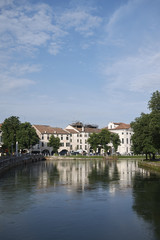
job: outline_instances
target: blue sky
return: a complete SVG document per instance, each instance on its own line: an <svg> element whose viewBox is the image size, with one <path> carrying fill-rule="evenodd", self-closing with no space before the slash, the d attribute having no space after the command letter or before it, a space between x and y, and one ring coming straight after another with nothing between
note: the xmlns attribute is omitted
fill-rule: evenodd
<svg viewBox="0 0 160 240"><path fill-rule="evenodd" d="M147 104L153 92L160 89L160 0L114 0L110 1L102 0L7 0L0 0L0 122L11 115L18 116L22 122L28 121L34 124L47 124L53 126L65 127L70 123L79 120L85 123L94 123L102 127L106 126L109 121L130 123L142 112L148 112Z"/></svg>

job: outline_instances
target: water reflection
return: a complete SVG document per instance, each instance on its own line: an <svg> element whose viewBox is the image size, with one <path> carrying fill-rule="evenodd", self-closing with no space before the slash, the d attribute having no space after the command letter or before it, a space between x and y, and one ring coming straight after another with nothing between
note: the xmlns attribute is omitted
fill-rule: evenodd
<svg viewBox="0 0 160 240"><path fill-rule="evenodd" d="M160 239L160 232L158 227L160 224L160 177L148 171L138 168L138 161L127 160L115 161L93 160L78 160L58 161L48 161L19 167L8 172L0 178L0 239L6 240L13 239L34 239L38 240L45 239L61 239L66 240L77 239L113 239L146 239L155 240ZM35 232L32 225L36 225L36 230Z"/></svg>
<svg viewBox="0 0 160 240"><path fill-rule="evenodd" d="M133 207L134 211L142 218L146 221L152 224L153 224L156 235L158 238L156 239L160 239L160 189L160 176L154 173L150 173L150 175L144 177L137 173L134 178L133 189L134 202Z"/></svg>

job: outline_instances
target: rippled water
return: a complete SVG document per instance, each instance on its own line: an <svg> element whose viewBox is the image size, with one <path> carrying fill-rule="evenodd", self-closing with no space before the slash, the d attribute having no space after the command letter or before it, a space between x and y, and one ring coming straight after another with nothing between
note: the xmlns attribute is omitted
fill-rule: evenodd
<svg viewBox="0 0 160 240"><path fill-rule="evenodd" d="M135 240L144 239L155 240L160 239L160 176L138 168L137 161L128 160L116 161L89 160L85 161L80 160L76 161L48 161L20 167L13 169L5 174L0 178L0 240L40 240L44 239L49 240L77 240L81 239L86 240L104 240L108 239L114 240L118 239L129 240Z"/></svg>

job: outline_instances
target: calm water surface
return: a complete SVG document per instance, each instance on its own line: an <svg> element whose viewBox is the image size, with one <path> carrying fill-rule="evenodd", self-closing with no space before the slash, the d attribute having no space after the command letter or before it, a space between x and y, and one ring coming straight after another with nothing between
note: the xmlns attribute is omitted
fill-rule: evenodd
<svg viewBox="0 0 160 240"><path fill-rule="evenodd" d="M141 239L156 240L160 239L160 176L156 174L138 168L137 161L128 160L114 161L116 162L97 160L79 161L48 161L34 164L13 169L5 174L0 179L0 240L40 240L44 239L49 240L108 240L137 240Z"/></svg>

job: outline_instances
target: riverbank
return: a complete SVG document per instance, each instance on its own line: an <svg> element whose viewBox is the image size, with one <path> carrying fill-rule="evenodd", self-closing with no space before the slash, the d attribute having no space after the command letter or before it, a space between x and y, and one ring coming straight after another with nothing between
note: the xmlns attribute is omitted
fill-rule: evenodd
<svg viewBox="0 0 160 240"><path fill-rule="evenodd" d="M15 156L9 156L0 158L0 174L10 169L19 165L26 164L33 162L35 162L45 160L45 159L43 155L35 155L25 154L27 155Z"/></svg>
<svg viewBox="0 0 160 240"><path fill-rule="evenodd" d="M90 160L88 159L95 160L103 159L110 160L115 160L128 159L126 160L131 159L141 160L144 159L144 156L99 156L93 155L93 156L77 155L73 155L69 156L45 156L46 160L53 160L51 159L58 160L78 160L76 159L81 160Z"/></svg>
<svg viewBox="0 0 160 240"><path fill-rule="evenodd" d="M160 172L160 161L158 160L156 161L139 161L138 166L143 168L156 171Z"/></svg>

